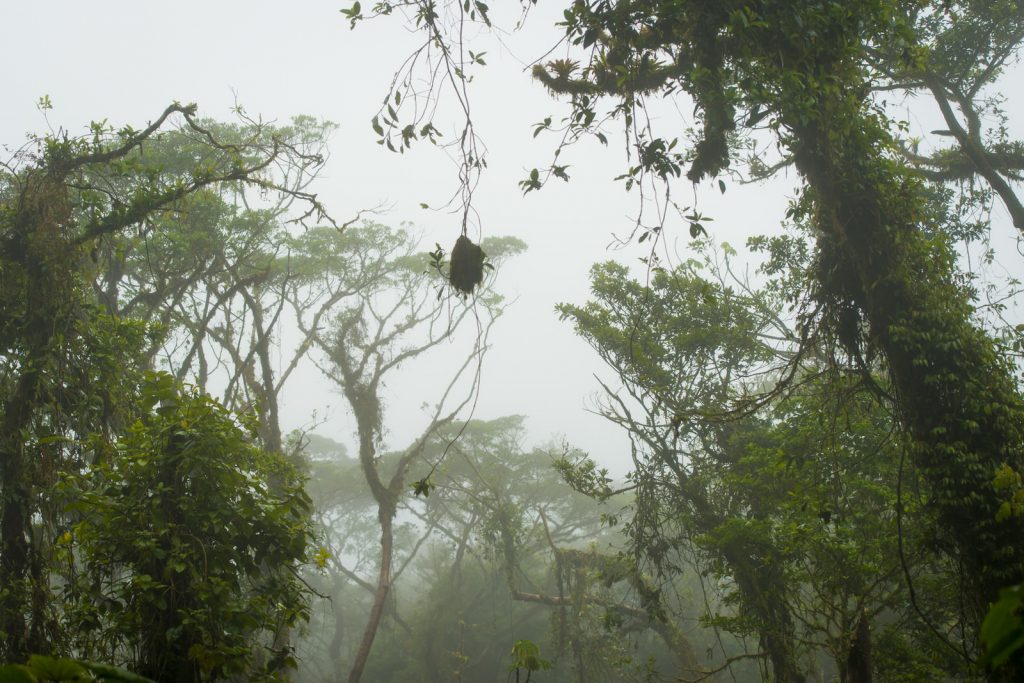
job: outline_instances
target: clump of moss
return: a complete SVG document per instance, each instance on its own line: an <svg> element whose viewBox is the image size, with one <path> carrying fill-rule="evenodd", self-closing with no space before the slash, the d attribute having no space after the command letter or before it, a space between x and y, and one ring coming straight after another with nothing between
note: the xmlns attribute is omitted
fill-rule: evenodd
<svg viewBox="0 0 1024 683"><path fill-rule="evenodd" d="M449 282L455 290L467 296L482 282L486 255L480 246L472 241L465 235L460 235L451 251L449 275Z"/></svg>

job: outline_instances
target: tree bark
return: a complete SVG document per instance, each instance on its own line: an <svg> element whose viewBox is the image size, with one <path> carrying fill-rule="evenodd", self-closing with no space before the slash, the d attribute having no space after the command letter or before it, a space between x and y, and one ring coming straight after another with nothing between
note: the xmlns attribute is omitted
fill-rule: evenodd
<svg viewBox="0 0 1024 683"><path fill-rule="evenodd" d="M348 679L349 683L359 683L373 644L384 611L391 586L391 571L393 559L393 513L381 505L379 513L379 518L381 526L381 559L376 590L374 596L369 618L360 646L356 654Z"/></svg>
<svg viewBox="0 0 1024 683"><path fill-rule="evenodd" d="M348 379L345 385L345 393L355 414L360 442L359 457L362 471L378 507L378 517L381 528L381 556L377 584L367 625L348 678L349 683L359 683L373 644L384 611L391 586L393 557L393 519L396 512L396 497L382 481L377 466L375 440L379 431L380 415L375 383L366 385L355 379L346 357L338 356L339 364ZM395 477L400 477L402 473L396 472Z"/></svg>
<svg viewBox="0 0 1024 683"><path fill-rule="evenodd" d="M785 578L779 568L758 558L750 557L749 548L727 546L721 551L728 565L745 604L754 614L761 646L767 655L773 674L773 680L779 683L803 683L807 680L796 660L794 644L795 640L795 629L790 612L785 600Z"/></svg>
<svg viewBox="0 0 1024 683"><path fill-rule="evenodd" d="M1020 472L1024 409L1010 374L987 334L972 323L970 303L952 280L953 256L927 236L915 219L922 209L915 182L904 172L879 175L876 169L888 165L877 150L852 125L840 138L846 149L835 150L837 135L812 125L797 128L796 164L816 194L825 293L849 298L862 310L869 325L868 340L885 354L898 395L901 417L915 463L928 482L944 531L953 537L957 557L964 565L975 619L979 621L1002 587L1024 580L1024 526L1019 518L995 521L1002 499L992 484L997 469L1007 462Z"/></svg>
<svg viewBox="0 0 1024 683"><path fill-rule="evenodd" d="M25 616L30 611L29 596L35 592L30 589L30 538L34 483L25 450L25 442L37 413L46 405L46 374L56 363L55 344L58 339L69 336L74 322L67 308L74 282L75 249L68 245L65 226L69 218L68 192L61 180L41 171L28 174L19 199L11 236L2 246L5 261L22 266L5 275L13 295L22 297L22 323L5 343L19 353L18 362L20 373L15 383L15 390L4 403L0 437L0 617L0 656L19 663L27 657L30 645ZM43 618L33 612L33 620Z"/></svg>
<svg viewBox="0 0 1024 683"><path fill-rule="evenodd" d="M342 648L345 638L344 610L340 599L345 583L343 577L339 577L335 580L332 595L334 626L334 632L327 649L329 657L338 672L343 669Z"/></svg>

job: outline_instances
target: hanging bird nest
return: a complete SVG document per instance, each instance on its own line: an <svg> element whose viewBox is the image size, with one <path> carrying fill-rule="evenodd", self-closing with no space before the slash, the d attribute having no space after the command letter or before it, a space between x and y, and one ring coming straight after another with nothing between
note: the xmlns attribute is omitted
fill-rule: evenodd
<svg viewBox="0 0 1024 683"><path fill-rule="evenodd" d="M476 286L480 285L483 279L486 255L480 246L463 234L457 240L451 252L450 258L449 281L453 288L465 296L471 294Z"/></svg>

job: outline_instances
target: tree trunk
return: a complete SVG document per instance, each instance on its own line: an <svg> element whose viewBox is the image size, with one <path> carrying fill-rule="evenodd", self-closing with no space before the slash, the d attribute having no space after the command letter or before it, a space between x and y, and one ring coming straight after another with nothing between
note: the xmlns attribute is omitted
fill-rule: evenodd
<svg viewBox="0 0 1024 683"><path fill-rule="evenodd" d="M757 628L761 646L767 654L773 674L773 680L779 683L804 683L806 679L796 660L794 642L795 629L785 598L786 584L781 569L772 564L767 564L760 558L750 556L750 548L727 546L722 549L723 556L728 564L746 607L752 611L757 623Z"/></svg>
<svg viewBox="0 0 1024 683"><path fill-rule="evenodd" d="M776 683L804 683L806 678L796 659L795 628L786 599L787 586L783 568L773 563L764 562L763 557L771 552L771 543L760 549L755 542L732 542L720 546L721 557L726 563L742 597L744 608L750 611L755 619L761 647L766 651ZM725 521L714 509L700 485L694 485L682 470L676 469L680 487L695 509L694 525L701 533L713 535ZM721 460L733 462L737 460L730 451L729 441L724 430L731 429L726 423L719 434L718 443L724 455Z"/></svg>
<svg viewBox="0 0 1024 683"><path fill-rule="evenodd" d="M845 665L840 661L842 683L872 683L873 675L872 664L870 627L867 613L865 609L861 608L852 636Z"/></svg>
<svg viewBox="0 0 1024 683"><path fill-rule="evenodd" d="M29 608L30 584L30 527L32 515L34 481L25 450L25 441L37 413L45 404L45 373L58 364L53 348L55 340L72 336L74 319L67 310L73 294L75 250L69 247L63 231L69 215L67 190L59 180L44 174L28 176L18 205L13 234L0 246L5 252L3 261L22 265L21 271L6 272L4 286L23 299L23 323L5 343L18 354L19 375L13 392L4 402L0 438L0 604L0 657L19 663L27 657L29 646L25 615Z"/></svg>
<svg viewBox="0 0 1024 683"><path fill-rule="evenodd" d="M380 419L379 401L376 394L376 383L365 385L350 379L345 386L345 393L355 414L360 442L359 451L360 465L372 495L378 506L378 517L381 528L381 554L378 579L368 622L350 672L349 683L359 683L367 661L385 608L391 585L393 556L393 520L396 513L396 494L384 485L377 468L375 439L379 431ZM348 364L338 363L343 368L350 368ZM397 471L395 477L401 477Z"/></svg>
<svg viewBox="0 0 1024 683"><path fill-rule="evenodd" d="M382 504L379 508L379 518L381 526L381 559L377 585L369 618L359 649L354 660L348 679L349 683L359 683L376 635L391 587L391 573L393 553L393 511Z"/></svg>
<svg viewBox="0 0 1024 683"><path fill-rule="evenodd" d="M25 452L24 435L31 422L41 382L37 371L27 368L19 378L14 395L5 403L0 442L0 491L2 495L2 507L0 511L0 656L10 662L21 663L28 657L27 625L25 619L30 591L29 561L30 557L29 529L33 488ZM35 359L29 359L25 364L31 368Z"/></svg>
<svg viewBox="0 0 1024 683"><path fill-rule="evenodd" d="M3 500L0 523L0 626L0 657L7 661L21 663L27 656L25 611L26 607L29 546L27 538L27 530L31 489L25 469L23 445L11 436L12 432L9 425L4 424L5 437L0 456L3 460L0 484ZM20 411L11 409L5 416L9 418ZM14 421L6 418L5 423Z"/></svg>
<svg viewBox="0 0 1024 683"><path fill-rule="evenodd" d="M811 125L796 127L796 164L814 192L818 215L820 262L824 296L850 300L864 313L869 327L868 340L886 356L912 458L931 488L931 501L940 514L940 537L951 537L951 552L964 565L971 616L977 624L1002 587L1024 580L1024 520L1015 517L998 523L995 517L1003 499L992 486L996 470L1006 462L1021 472L1024 419L1024 407L1006 363L1002 361L991 338L972 322L973 309L964 292L953 282L954 256L918 222L925 212L916 180L884 158L866 123L846 125L840 134ZM822 110L839 109L838 103L822 102Z"/></svg>
<svg viewBox="0 0 1024 683"><path fill-rule="evenodd" d="M341 599L345 584L344 578L339 576L335 581L332 596L332 603L334 622L334 632L328 647L328 654L330 659L337 671L343 670L342 649L345 638L344 612Z"/></svg>

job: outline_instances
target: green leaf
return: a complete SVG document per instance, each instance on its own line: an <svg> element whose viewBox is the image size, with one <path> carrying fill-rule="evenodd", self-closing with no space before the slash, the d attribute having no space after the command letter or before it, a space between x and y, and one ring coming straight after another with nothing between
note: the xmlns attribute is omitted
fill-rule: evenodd
<svg viewBox="0 0 1024 683"><path fill-rule="evenodd" d="M538 190L542 187L540 180L539 170L535 168L531 170L528 180L519 181L519 186L523 189L524 194L534 190Z"/></svg>
<svg viewBox="0 0 1024 683"><path fill-rule="evenodd" d="M86 669L79 663L73 660L39 655L33 655L29 657L28 667L37 678L55 681L69 681L86 680L90 677Z"/></svg>
<svg viewBox="0 0 1024 683"><path fill-rule="evenodd" d="M37 679L25 665L0 665L0 683L37 683Z"/></svg>
<svg viewBox="0 0 1024 683"><path fill-rule="evenodd" d="M1018 650L1024 645L1024 620L1021 613L1024 602L1024 586L1016 586L1002 591L999 599L990 609L981 626L980 637L986 649L983 661L994 668L1001 666Z"/></svg>
<svg viewBox="0 0 1024 683"><path fill-rule="evenodd" d="M514 660L509 669L511 671L522 668L531 671L546 670L551 668L551 663L545 660L540 657L540 649L533 641L525 640L517 640L514 644L510 654Z"/></svg>
<svg viewBox="0 0 1024 683"><path fill-rule="evenodd" d="M429 497L430 493L437 486L430 481L429 478L424 478L410 484L410 488L412 489L415 496L418 497L422 495L425 498Z"/></svg>
<svg viewBox="0 0 1024 683"><path fill-rule="evenodd" d="M1003 501L996 513L995 518L997 522L1002 522L1011 517L1012 513L1012 508L1010 502L1006 501Z"/></svg>

